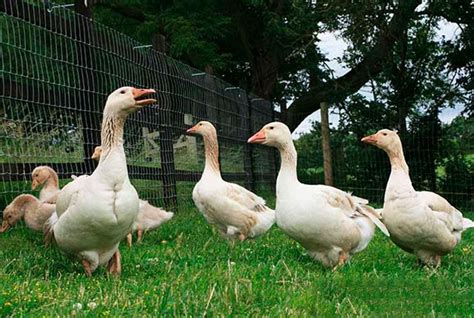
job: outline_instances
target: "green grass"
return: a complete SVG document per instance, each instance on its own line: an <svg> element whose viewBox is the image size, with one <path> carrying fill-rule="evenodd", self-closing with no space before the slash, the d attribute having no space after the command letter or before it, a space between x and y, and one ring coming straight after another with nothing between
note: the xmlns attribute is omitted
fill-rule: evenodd
<svg viewBox="0 0 474 318"><path fill-rule="evenodd" d="M18 226L0 237L0 316L68 316L74 314L81 316L158 316L279 316L371 316L375 317L386 316L408 317L421 316L468 316L474 314L474 250L472 246L474 231L465 232L463 241L454 253L444 258L441 269L433 270L417 266L414 257L403 252L379 233L366 250L354 257L350 264L333 272L312 261L304 250L275 227L261 239L232 244L222 239L194 208L178 212L177 216L157 231L145 234L144 242L129 249L124 243L121 247L123 266L121 279L108 278L103 267L96 271L91 279L87 279L78 263L70 260L54 248L44 248L40 234L31 232L23 226ZM97 306L92 309L87 306L94 302ZM76 308L81 303L82 309Z"/></svg>

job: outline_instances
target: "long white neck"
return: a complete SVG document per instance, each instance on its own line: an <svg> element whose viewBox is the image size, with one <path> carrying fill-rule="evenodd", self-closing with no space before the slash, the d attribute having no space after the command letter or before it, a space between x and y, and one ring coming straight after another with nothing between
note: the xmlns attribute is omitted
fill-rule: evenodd
<svg viewBox="0 0 474 318"><path fill-rule="evenodd" d="M106 179L114 183L123 181L123 180L128 179L128 173L125 154L123 144L123 131L126 118L115 115L104 114L104 117L102 122L101 137L101 143L102 151L99 163L96 170Z"/></svg>
<svg viewBox="0 0 474 318"><path fill-rule="evenodd" d="M288 183L298 183L297 172L297 153L293 142L294 141L290 140L277 146L278 151L279 150L281 158L281 164L279 172L277 179L277 189L282 189L288 187Z"/></svg>
<svg viewBox="0 0 474 318"><path fill-rule="evenodd" d="M203 137L205 152L205 166L203 176L217 176L221 177L219 163L218 159L219 153L219 149L218 145L217 136L214 132L209 135L204 135Z"/></svg>
<svg viewBox="0 0 474 318"><path fill-rule="evenodd" d="M415 191L412 184L409 174L409 169L405 159L402 146L400 145L391 149L385 150L389 157L391 166L391 173L388 181L386 190L385 195L385 200L386 202L395 198L400 197L406 195L410 195Z"/></svg>

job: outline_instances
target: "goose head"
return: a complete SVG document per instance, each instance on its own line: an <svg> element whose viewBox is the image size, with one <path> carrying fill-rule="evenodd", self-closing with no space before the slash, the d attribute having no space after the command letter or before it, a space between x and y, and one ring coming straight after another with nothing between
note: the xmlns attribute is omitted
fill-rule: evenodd
<svg viewBox="0 0 474 318"><path fill-rule="evenodd" d="M212 137L217 135L216 130L212 123L211 123L207 121L201 121L186 131L189 134L196 134L200 135L204 137Z"/></svg>
<svg viewBox="0 0 474 318"><path fill-rule="evenodd" d="M93 159L97 161L99 161L101 156L102 151L102 147L100 146L96 146L93 153L91 157L91 159Z"/></svg>
<svg viewBox="0 0 474 318"><path fill-rule="evenodd" d="M402 146L400 138L396 132L388 129L382 129L376 133L362 138L361 141L365 143L373 145L383 150L388 153L397 153Z"/></svg>
<svg viewBox="0 0 474 318"><path fill-rule="evenodd" d="M43 185L51 178L55 178L55 173L53 169L47 166L37 166L32 172L32 190L35 190L38 186Z"/></svg>
<svg viewBox="0 0 474 318"><path fill-rule="evenodd" d="M117 115L121 117L125 117L129 114L137 111L146 105L156 103L156 99L151 99L145 98L148 96L157 92L153 89L139 89L132 87L122 87L109 94L104 111L104 115L105 114Z"/></svg>
<svg viewBox="0 0 474 318"><path fill-rule="evenodd" d="M267 124L251 137L248 139L248 143L261 144L278 148L292 141L291 133L288 127L284 124L280 122L274 122Z"/></svg>
<svg viewBox="0 0 474 318"><path fill-rule="evenodd" d="M22 206L18 205L15 200L11 203L4 209L3 214L3 219L2 224L0 228L0 233L2 233L9 229L10 227L15 225L18 221L20 221L22 217L24 214L22 210Z"/></svg>

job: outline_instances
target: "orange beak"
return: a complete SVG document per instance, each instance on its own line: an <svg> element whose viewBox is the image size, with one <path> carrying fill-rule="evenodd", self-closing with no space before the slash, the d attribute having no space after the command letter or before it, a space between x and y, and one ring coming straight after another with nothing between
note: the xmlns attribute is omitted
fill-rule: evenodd
<svg viewBox="0 0 474 318"><path fill-rule="evenodd" d="M9 229L10 225L9 224L5 219L2 223L2 226L0 228L0 233L4 233L5 231Z"/></svg>
<svg viewBox="0 0 474 318"><path fill-rule="evenodd" d="M247 142L250 143L255 143L259 144L264 142L265 140L266 142L266 136L264 131L262 130L259 131L249 138Z"/></svg>
<svg viewBox="0 0 474 318"><path fill-rule="evenodd" d="M193 134L197 132L197 125L196 125L192 127L187 130L186 133L191 134Z"/></svg>
<svg viewBox="0 0 474 318"><path fill-rule="evenodd" d="M33 177L32 184L32 190L35 190L36 188L39 184L39 182L34 178Z"/></svg>
<svg viewBox="0 0 474 318"><path fill-rule="evenodd" d="M364 137L360 140L363 142L369 144L375 144L377 143L377 139L375 135L370 135L365 137Z"/></svg>
<svg viewBox="0 0 474 318"><path fill-rule="evenodd" d="M143 106L151 104L156 103L156 99L144 99L143 97L156 93L157 92L153 89L141 89L133 88L132 90L132 94L136 102L135 105L138 106Z"/></svg>

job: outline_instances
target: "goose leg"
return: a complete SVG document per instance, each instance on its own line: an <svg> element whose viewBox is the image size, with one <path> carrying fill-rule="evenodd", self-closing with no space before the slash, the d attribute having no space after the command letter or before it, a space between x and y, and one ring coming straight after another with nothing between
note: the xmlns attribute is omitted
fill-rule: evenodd
<svg viewBox="0 0 474 318"><path fill-rule="evenodd" d="M437 255L434 255L430 257L429 261L426 265L433 269L438 269L440 267L441 261L441 256Z"/></svg>
<svg viewBox="0 0 474 318"><path fill-rule="evenodd" d="M417 258L416 263L417 266L421 268L425 266L425 263L419 258Z"/></svg>
<svg viewBox="0 0 474 318"><path fill-rule="evenodd" d="M108 264L108 272L113 275L116 276L120 276L121 272L121 256L119 251L117 248L117 250L114 254L110 260Z"/></svg>
<svg viewBox="0 0 474 318"><path fill-rule="evenodd" d="M132 242L133 238L132 239L132 234L131 232L127 234L127 243L130 248L132 246Z"/></svg>
<svg viewBox="0 0 474 318"><path fill-rule="evenodd" d="M335 271L340 267L344 265L347 261L348 260L348 256L344 251L340 251L337 265L333 268L333 271Z"/></svg>
<svg viewBox="0 0 474 318"><path fill-rule="evenodd" d="M435 268L439 268L441 264L441 256L437 255L433 257Z"/></svg>
<svg viewBox="0 0 474 318"><path fill-rule="evenodd" d="M87 277L91 277L92 275L91 265L90 265L89 261L88 261L84 259L82 260L82 264L85 270L86 274Z"/></svg>
<svg viewBox="0 0 474 318"><path fill-rule="evenodd" d="M420 250L416 251L416 254L423 264L435 269L439 267L441 263L441 256L437 255L434 255L432 252L428 251L427 251Z"/></svg>
<svg viewBox="0 0 474 318"><path fill-rule="evenodd" d="M138 228L137 231L137 243L141 242L143 234L143 230L140 228Z"/></svg>
<svg viewBox="0 0 474 318"><path fill-rule="evenodd" d="M348 255L343 251L341 251L340 254L338 262L338 265L341 266L345 264L348 259Z"/></svg>

